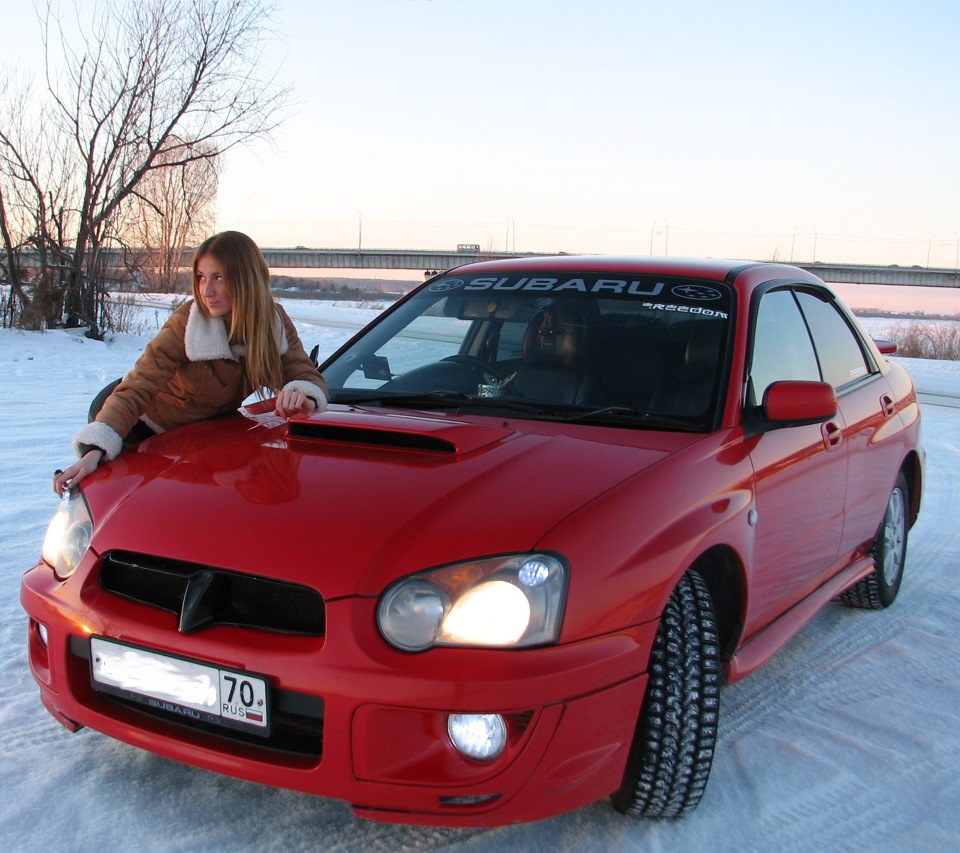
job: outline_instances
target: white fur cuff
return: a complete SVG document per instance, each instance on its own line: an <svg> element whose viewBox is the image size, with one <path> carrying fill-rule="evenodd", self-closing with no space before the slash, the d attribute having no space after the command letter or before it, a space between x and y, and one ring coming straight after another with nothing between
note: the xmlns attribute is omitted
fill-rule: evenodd
<svg viewBox="0 0 960 853"><path fill-rule="evenodd" d="M72 440L73 449L78 458L82 457L85 451L92 447L103 450L108 460L113 460L118 456L123 447L122 438L113 428L104 423L94 421L88 424L75 434Z"/></svg>
<svg viewBox="0 0 960 853"><path fill-rule="evenodd" d="M303 380L294 380L284 385L283 390L290 390L297 391L308 397L314 401L316 405L316 412L324 411L327 405L327 401L325 396L320 388L309 381Z"/></svg>

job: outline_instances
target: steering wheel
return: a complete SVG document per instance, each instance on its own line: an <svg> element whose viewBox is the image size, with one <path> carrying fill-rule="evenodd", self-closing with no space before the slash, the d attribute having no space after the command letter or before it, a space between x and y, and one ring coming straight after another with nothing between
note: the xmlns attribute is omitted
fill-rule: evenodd
<svg viewBox="0 0 960 853"><path fill-rule="evenodd" d="M451 362L463 365L473 371L477 372L485 381L489 376L498 382L503 382L506 378L506 374L501 370L493 366L479 358L474 356L461 354L445 357L440 361Z"/></svg>

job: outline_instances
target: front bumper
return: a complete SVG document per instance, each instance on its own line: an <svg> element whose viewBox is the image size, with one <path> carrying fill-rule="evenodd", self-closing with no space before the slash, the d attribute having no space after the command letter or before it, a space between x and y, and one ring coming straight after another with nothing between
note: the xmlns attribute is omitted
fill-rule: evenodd
<svg viewBox="0 0 960 853"><path fill-rule="evenodd" d="M328 601L325 638L281 635L220 626L189 635L179 634L172 615L101 591L83 564L73 578L61 583L43 563L23 575L20 600L29 617L29 662L46 708L69 729L84 726L171 759L259 783L348 801L360 817L394 822L459 826L487 826L541 819L596 801L619 788L646 684L644 672L656 623L571 644L520 651L436 649L420 654L403 654L385 644L375 627L375 600L355 598ZM269 740L186 723L174 715L127 703L92 688L89 663L89 637L96 635L219 666L265 674L271 679L278 734ZM508 723L508 746L496 760L482 763L465 758L452 746L446 733L447 715L453 713L501 713Z"/></svg>

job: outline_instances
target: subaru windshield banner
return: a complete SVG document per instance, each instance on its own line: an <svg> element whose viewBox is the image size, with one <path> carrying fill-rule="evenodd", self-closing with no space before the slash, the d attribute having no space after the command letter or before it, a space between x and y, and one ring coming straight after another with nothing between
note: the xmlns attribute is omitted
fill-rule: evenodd
<svg viewBox="0 0 960 853"><path fill-rule="evenodd" d="M602 298L623 298L644 300L646 307L657 310L706 315L726 318L729 310L729 290L724 284L657 277L617 277L606 274L555 275L531 273L512 275L486 275L440 278L423 290L424 295L453 295L458 292L468 295L484 293L491 294L549 294L553 296L567 296L590 295Z"/></svg>

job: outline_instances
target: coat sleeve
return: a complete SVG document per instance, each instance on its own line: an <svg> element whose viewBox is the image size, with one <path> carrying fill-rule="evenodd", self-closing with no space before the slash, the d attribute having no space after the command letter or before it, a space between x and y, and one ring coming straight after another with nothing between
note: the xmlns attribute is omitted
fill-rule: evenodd
<svg viewBox="0 0 960 853"><path fill-rule="evenodd" d="M322 375L308 355L291 320L282 307L278 305L277 309L282 321L288 347L281 357L283 376L283 390L295 390L314 400L318 411L325 410L328 399L328 390Z"/></svg>
<svg viewBox="0 0 960 853"><path fill-rule="evenodd" d="M100 448L111 461L122 451L122 439L134 426L163 388L165 388L178 369L187 361L184 338L189 308L188 304L177 309L147 346L131 370L123 378L104 403L94 422L86 424L73 438L73 449L78 456L93 448Z"/></svg>

